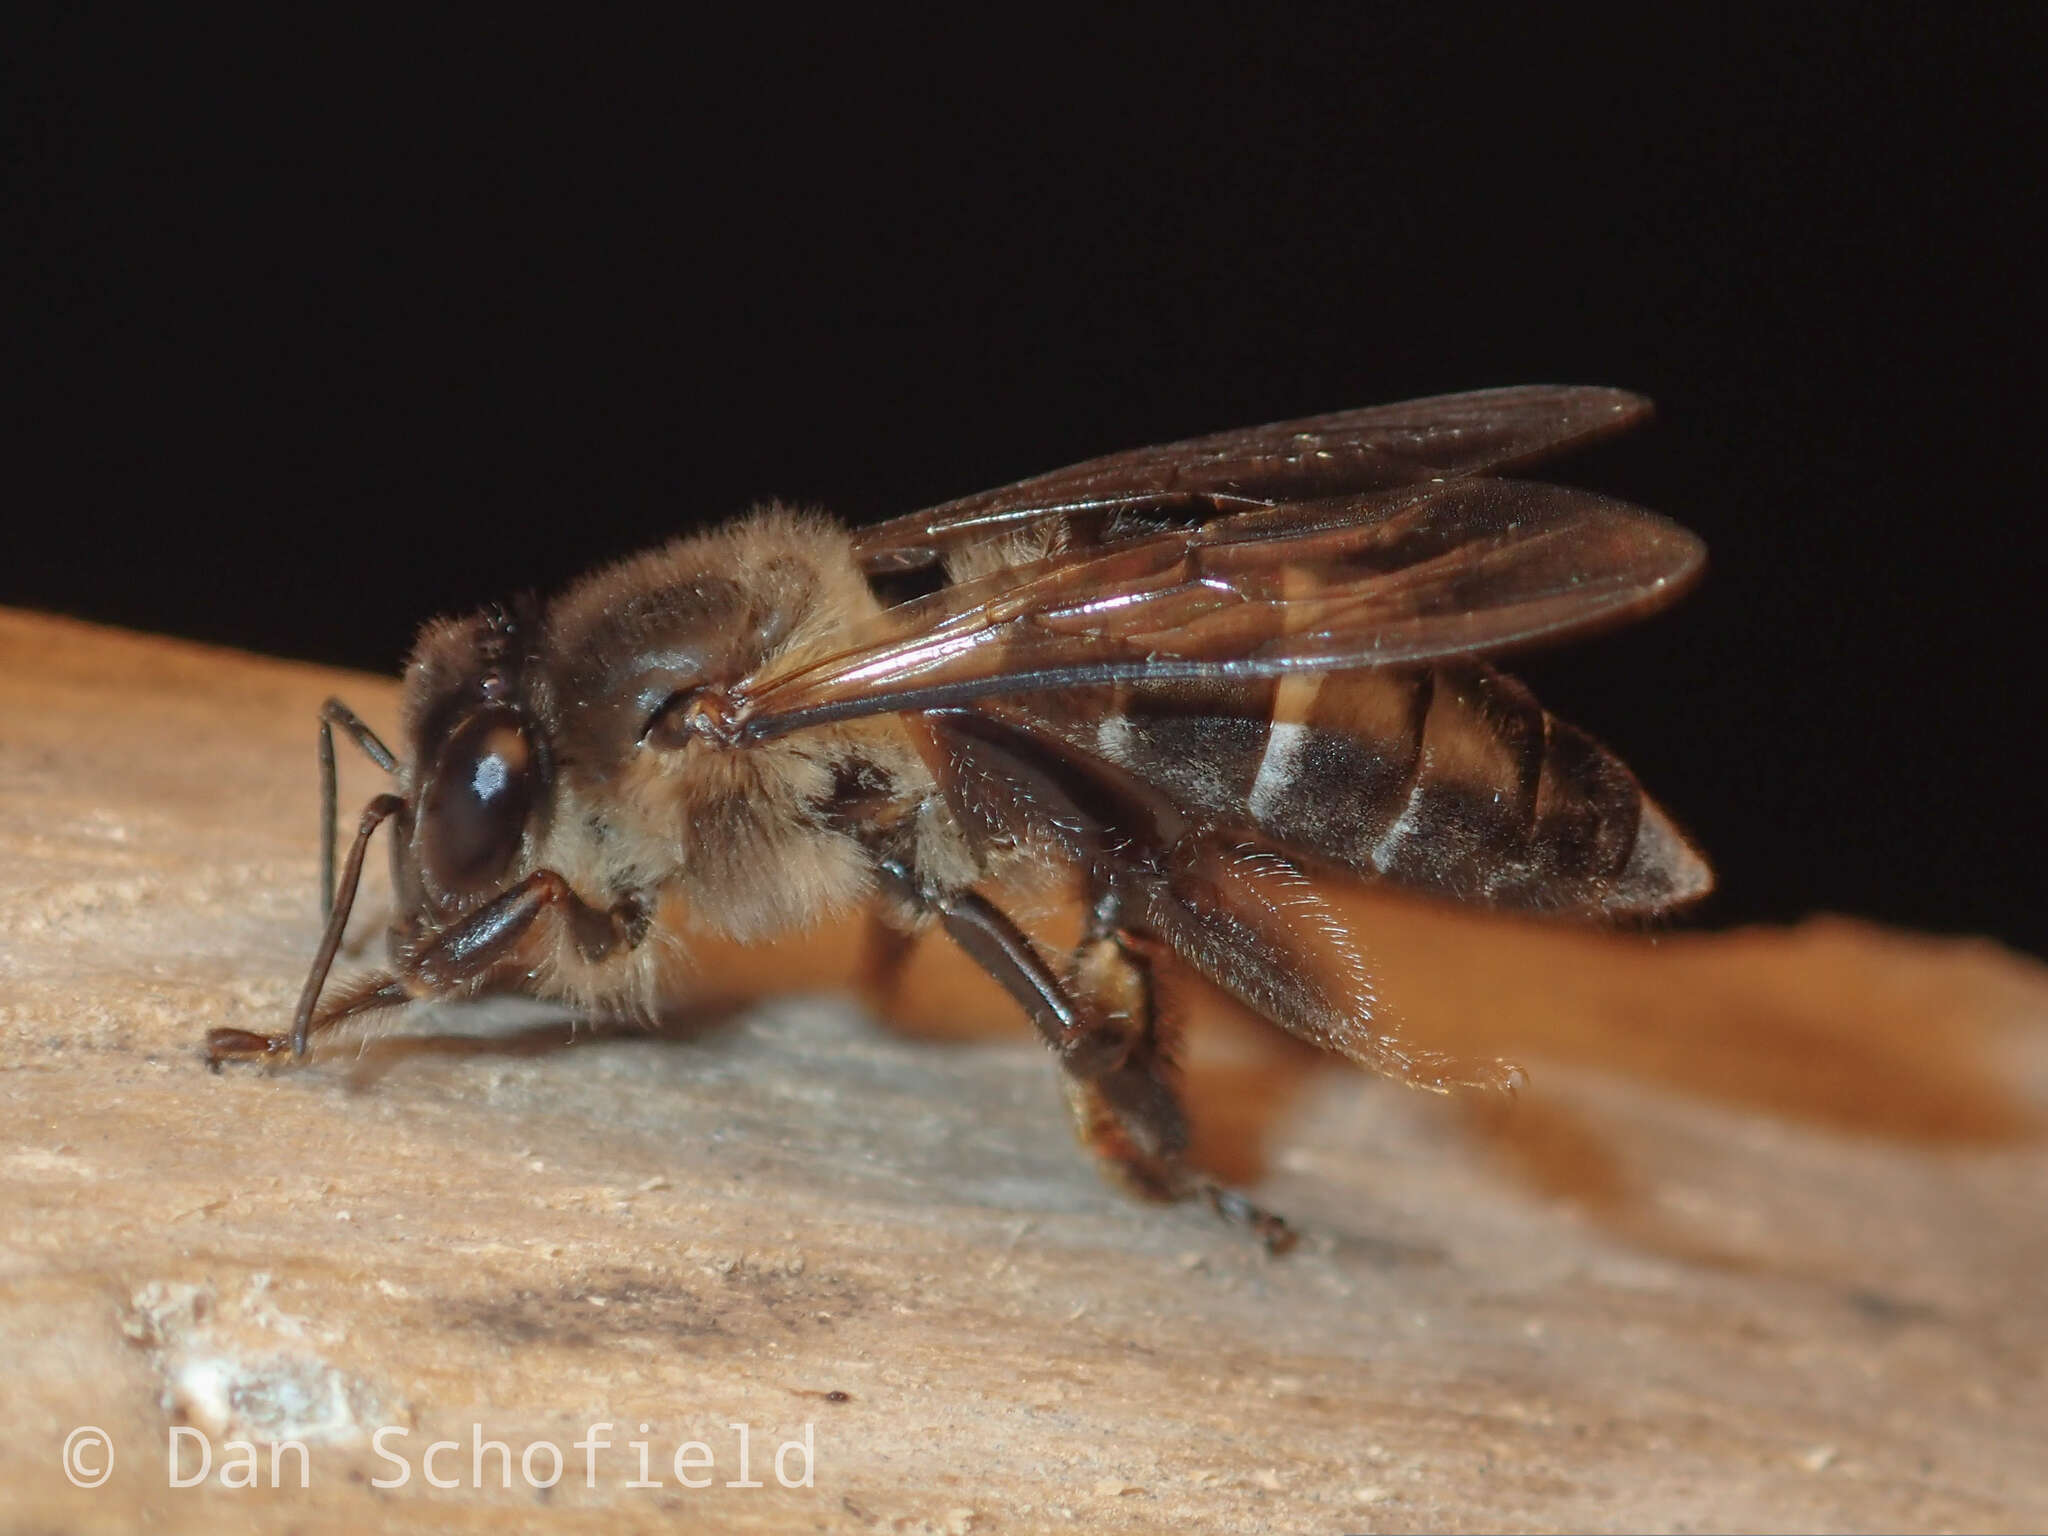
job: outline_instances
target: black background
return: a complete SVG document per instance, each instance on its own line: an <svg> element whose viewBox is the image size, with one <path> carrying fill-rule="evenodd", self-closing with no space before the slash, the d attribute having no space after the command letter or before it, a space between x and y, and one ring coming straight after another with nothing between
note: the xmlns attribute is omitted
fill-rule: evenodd
<svg viewBox="0 0 2048 1536"><path fill-rule="evenodd" d="M499 25L339 34L194 30L15 39L8 66L7 196L27 264L6 298L7 372L18 385L0 601L390 672L420 618L535 586L778 494L873 519L1102 451L1239 424L1460 388L1544 380L1623 384L1659 401L1654 427L1554 471L1668 512L1708 538L1709 582L1671 614L1520 667L1553 706L1613 743L1715 855L1724 883L1705 921L1791 918L1821 907L2047 948L2038 667L2038 49L2019 12L1859 12L1840 24L1484 19L1407 6L1190 34L1048 13L907 33L808 34L791 13L749 31L500 33Z"/></svg>

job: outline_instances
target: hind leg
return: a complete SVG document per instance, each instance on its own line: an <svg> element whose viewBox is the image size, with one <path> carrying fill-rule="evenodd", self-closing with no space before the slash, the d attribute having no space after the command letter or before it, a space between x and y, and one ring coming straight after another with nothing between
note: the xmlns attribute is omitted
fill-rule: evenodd
<svg viewBox="0 0 2048 1536"><path fill-rule="evenodd" d="M1069 963L1067 981L1079 1004L1123 1035L1128 1044L1120 1064L1090 1079L1070 1073L1063 1082L1077 1137L1094 1153L1109 1179L1142 1198L1165 1201L1201 1197L1224 1219L1247 1228L1275 1254L1292 1246L1296 1236L1283 1219L1188 1168L1186 1161L1188 1121L1177 1090L1174 1053L1179 1037L1174 1021L1159 1008L1149 959L1120 927L1120 903L1107 894L1092 906L1088 928Z"/></svg>
<svg viewBox="0 0 2048 1536"><path fill-rule="evenodd" d="M936 916L945 931L1016 1000L1057 1055L1076 1132L1113 1181L1140 1197L1170 1202L1200 1196L1221 1216L1254 1232L1272 1252L1284 1251L1295 1239L1283 1221L1186 1168L1187 1124L1172 1078L1170 1051L1154 1007L1149 964L1120 929L1120 904L1107 895L1095 903L1086 935L1063 978L1047 965L1030 939L994 904L973 891L946 892L923 889L903 865L887 860L877 866L887 892L910 906Z"/></svg>

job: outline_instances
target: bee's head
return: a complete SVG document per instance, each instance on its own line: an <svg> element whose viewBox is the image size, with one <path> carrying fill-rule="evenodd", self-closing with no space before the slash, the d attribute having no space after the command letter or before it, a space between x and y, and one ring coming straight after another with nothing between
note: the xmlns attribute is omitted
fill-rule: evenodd
<svg viewBox="0 0 2048 1536"><path fill-rule="evenodd" d="M407 669L404 713L409 744L408 802L393 843L394 878L401 914L439 924L502 890L528 864L551 805L552 764L549 743L531 698L539 616L531 604L489 609L468 620L434 622L422 631Z"/></svg>

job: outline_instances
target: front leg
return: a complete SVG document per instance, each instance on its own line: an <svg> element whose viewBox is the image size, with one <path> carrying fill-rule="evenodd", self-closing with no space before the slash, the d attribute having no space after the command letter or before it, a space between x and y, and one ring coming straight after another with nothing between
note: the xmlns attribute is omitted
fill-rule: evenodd
<svg viewBox="0 0 2048 1536"><path fill-rule="evenodd" d="M644 903L630 895L603 911L584 901L558 872L546 868L534 872L453 927L433 935L401 958L397 971L412 997L440 996L467 989L518 955L526 938L545 914L554 913L567 924L571 939L585 960L600 961L615 951L636 949L648 931L649 919Z"/></svg>
<svg viewBox="0 0 2048 1536"><path fill-rule="evenodd" d="M553 913L569 925L570 936L585 959L598 960L615 951L636 949L648 932L650 918L643 902L630 895L603 911L585 902L559 873L539 869L450 928L430 935L403 953L391 974L375 975L344 989L341 995L316 1008L319 987L313 985L288 1035L265 1035L237 1029L215 1029L207 1037L207 1061L214 1068L227 1059L278 1055L289 1049L296 1059L305 1057L311 1038L363 1013L413 1000L465 992L520 954L526 939L546 913Z"/></svg>

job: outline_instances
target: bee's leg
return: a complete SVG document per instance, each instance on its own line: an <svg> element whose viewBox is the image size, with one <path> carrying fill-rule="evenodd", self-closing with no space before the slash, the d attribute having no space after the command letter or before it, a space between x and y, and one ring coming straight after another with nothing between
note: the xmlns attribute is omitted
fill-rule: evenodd
<svg viewBox="0 0 2048 1536"><path fill-rule="evenodd" d="M295 1058L303 1058L313 1029L315 1011L343 937L360 881L364 858L370 838L383 822L404 809L407 802L398 795L386 793L373 798L364 810L327 915L322 938L295 1009L292 1030L288 1036L270 1036L237 1029L214 1029L207 1036L206 1061L215 1071L226 1058L275 1055L289 1046ZM323 739L328 744L324 766L331 767L331 737L323 717ZM353 1011L361 1012L374 1004L365 1003ZM323 1019L322 1028L330 1027L330 1021Z"/></svg>
<svg viewBox="0 0 2048 1536"><path fill-rule="evenodd" d="M241 1029L217 1028L208 1032L204 1056L209 1068L218 1071L224 1060L278 1055L289 1049L295 1057L304 1058L310 1037L360 1013L406 1001L410 997L400 977L380 975L350 986L324 1009L315 1013L348 922L360 881L365 852L376 827L405 807L405 801L395 794L377 795L365 808L337 887L327 881L330 894L323 935L295 1010L292 1030L286 1035L267 1035ZM323 768L332 770L331 737L323 715ZM332 771L324 776L326 796L323 823L332 821Z"/></svg>
<svg viewBox="0 0 2048 1536"><path fill-rule="evenodd" d="M1122 901L1113 891L1105 891L1092 904L1087 928L1069 964L1069 984L1084 1008L1119 1022L1131 1042L1122 1063L1092 1080L1069 1075L1064 1085L1076 1132L1115 1182L1143 1197L1161 1201L1202 1197L1223 1218L1248 1229L1276 1254L1291 1248L1297 1238L1285 1220L1185 1166L1189 1128L1176 1086L1174 1052L1179 1033L1172 1019L1159 1009L1149 957L1136 946L1123 926Z"/></svg>
<svg viewBox="0 0 2048 1536"><path fill-rule="evenodd" d="M650 917L643 903L629 896L603 912L583 901L558 872L545 869L536 871L449 929L430 935L402 956L392 976L374 978L350 988L327 1007L315 1009L348 911L368 834L389 810L374 802L354 845L342 885L343 899L330 918L328 932L307 983L289 1036L267 1036L239 1030L214 1030L208 1035L207 1054L210 1066L230 1057L274 1055L287 1050L302 1060L312 1036L362 1012L415 999L463 992L513 956L543 913L555 911L568 923L579 952L596 961L618 948L636 948L648 931Z"/></svg>
<svg viewBox="0 0 2048 1536"><path fill-rule="evenodd" d="M643 903L630 895L603 911L583 901L562 875L548 868L532 873L455 926L432 935L402 959L398 971L415 996L432 997L463 990L515 955L517 949L544 914L554 912L565 922L581 956L590 961L601 960L618 949L635 950L649 932L650 914Z"/></svg>
<svg viewBox="0 0 2048 1536"><path fill-rule="evenodd" d="M871 910L866 916L858 964L858 981L871 997L884 1006L895 997L915 943L914 933L894 922L879 910Z"/></svg>
<svg viewBox="0 0 2048 1536"><path fill-rule="evenodd" d="M1000 908L972 891L925 891L902 864L887 859L876 866L890 896L937 917L952 939L1013 997L1070 1072L1082 1078L1095 1078L1121 1062L1129 1046L1126 1032L1076 1006L1064 984L1040 956L1031 941Z"/></svg>
<svg viewBox="0 0 2048 1536"><path fill-rule="evenodd" d="M1285 1222L1184 1167L1187 1127L1156 1024L1148 966L1119 930L1120 902L1098 900L1069 982L1057 976L1006 914L978 894L923 891L902 865L886 860L879 867L890 894L936 915L948 932L1023 1008L1066 1068L1065 1088L1078 1133L1117 1183L1144 1198L1171 1201L1200 1196L1222 1216L1250 1228L1274 1252L1284 1251L1295 1239Z"/></svg>
<svg viewBox="0 0 2048 1536"><path fill-rule="evenodd" d="M376 973L358 979L340 989L339 995L330 996L306 1027L308 1040L358 1016L411 1001L412 995L400 979L387 973ZM292 1034L271 1035L231 1028L217 1028L208 1032L205 1049L206 1066L217 1072L227 1060L273 1057L292 1052Z"/></svg>
<svg viewBox="0 0 2048 1536"><path fill-rule="evenodd" d="M1104 892L1092 904L1085 933L1069 960L1065 982L1083 1009L1106 1023L1124 1042L1119 1062L1091 1079L1072 1074L1064 1086L1078 1137L1099 1156L1114 1180L1148 1199L1183 1199L1187 1180L1181 1166L1189 1140L1186 1116L1174 1082L1173 1025L1158 1011L1148 959L1130 949L1120 933L1121 905L1113 893Z"/></svg>
<svg viewBox="0 0 2048 1536"><path fill-rule="evenodd" d="M331 914L336 894L337 780L333 733L337 725L347 732L360 750L387 773L396 773L399 768L395 757L375 732L338 698L329 697L320 710L319 755L321 819L321 911L323 919Z"/></svg>

